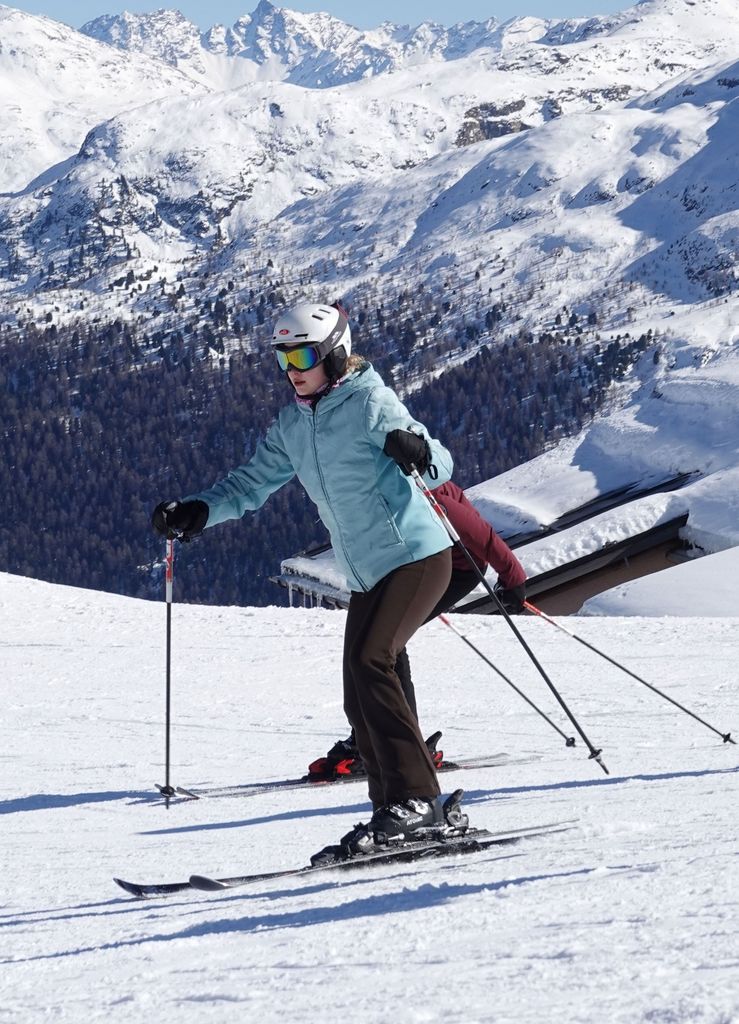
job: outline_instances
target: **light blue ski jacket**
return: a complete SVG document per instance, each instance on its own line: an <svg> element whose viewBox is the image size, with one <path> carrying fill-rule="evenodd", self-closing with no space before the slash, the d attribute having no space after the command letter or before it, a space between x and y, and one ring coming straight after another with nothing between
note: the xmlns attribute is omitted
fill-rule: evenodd
<svg viewBox="0 0 739 1024"><path fill-rule="evenodd" d="M438 477L424 479L431 488L449 480L452 472L452 459L448 451L416 420L368 363L325 394L315 405L293 402L281 411L250 460L206 491L188 497L202 500L209 506L208 528L261 507L268 497L296 475L315 505L330 535L335 556L352 590L367 591L393 569L437 553L451 545L446 530L415 483L383 451L387 434L394 429L410 430L427 438Z"/></svg>

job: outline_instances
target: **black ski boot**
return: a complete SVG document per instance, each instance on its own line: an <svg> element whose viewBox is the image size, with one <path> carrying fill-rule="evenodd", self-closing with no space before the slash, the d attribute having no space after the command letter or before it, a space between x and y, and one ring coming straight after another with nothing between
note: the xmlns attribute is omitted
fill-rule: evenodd
<svg viewBox="0 0 739 1024"><path fill-rule="evenodd" d="M443 824L444 818L440 797L410 797L405 800L385 805L377 809L370 820L369 827L380 842L386 842L394 840L412 839L417 830L423 830Z"/></svg>
<svg viewBox="0 0 739 1024"><path fill-rule="evenodd" d="M444 821L442 805L438 797L410 797L405 800L383 805L375 810L369 822L365 825L361 823L341 839L340 845L352 856L374 852L391 844L395 844L422 838L428 830L441 827Z"/></svg>
<svg viewBox="0 0 739 1024"><path fill-rule="evenodd" d="M463 835L469 827L469 817L460 809L464 790L458 789L442 803L440 797L426 798L411 797L406 800L377 807L368 823L359 823L336 844L326 847L311 857L311 865L333 863L403 845L430 839L440 839Z"/></svg>
<svg viewBox="0 0 739 1024"><path fill-rule="evenodd" d="M325 756L317 759L309 765L307 780L313 782L330 781L341 776L360 775L366 774L352 732L346 740L340 740L335 743Z"/></svg>
<svg viewBox="0 0 739 1024"><path fill-rule="evenodd" d="M404 801L380 806L374 812L368 823L359 823L341 839L339 844L326 847L311 857L311 865L332 863L377 852L388 847L392 843L397 844L412 840L416 832L419 839L423 833L417 831L443 822L443 813L439 798L420 798L412 797Z"/></svg>

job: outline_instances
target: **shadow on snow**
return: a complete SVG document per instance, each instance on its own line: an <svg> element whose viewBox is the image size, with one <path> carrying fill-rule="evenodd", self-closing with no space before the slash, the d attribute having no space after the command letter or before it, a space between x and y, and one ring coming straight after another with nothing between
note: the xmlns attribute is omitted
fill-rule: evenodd
<svg viewBox="0 0 739 1024"><path fill-rule="evenodd" d="M140 798L143 794L130 791L123 791L85 792L65 794L37 794L0 801L0 815L4 814L71 807L91 803L97 803L125 799Z"/></svg>
<svg viewBox="0 0 739 1024"><path fill-rule="evenodd" d="M16 959L6 959L0 962L6 965L56 959L88 953L120 950L129 947L143 947L151 944L232 933L248 934L258 932L309 927L331 923L433 908L459 898L513 888L533 883L587 876L602 871L602 867L586 867L571 870L528 875L477 884L424 884L416 889L357 898L340 906L317 907L283 913L273 913L235 919L219 919L202 922L169 934L158 934ZM225 897L228 902L242 901L257 895L261 898L278 899L303 894L306 890L290 888L270 893L248 894ZM136 908L152 912L151 900L143 906L137 904ZM335 890L335 882L318 887ZM207 910L214 907L211 899L206 905ZM365 884L372 879L362 879ZM171 908L169 900L165 906Z"/></svg>
<svg viewBox="0 0 739 1024"><path fill-rule="evenodd" d="M594 787L611 786L634 782L658 782L675 779L696 778L739 773L739 765L729 768L694 770L625 776L612 776L587 780L577 780L499 788L491 790L478 790L466 792L464 804L479 803L525 793L547 792ZM285 812L252 818L143 831L139 835L164 835L248 827L289 820L345 814L369 814L368 802L330 808L316 808Z"/></svg>

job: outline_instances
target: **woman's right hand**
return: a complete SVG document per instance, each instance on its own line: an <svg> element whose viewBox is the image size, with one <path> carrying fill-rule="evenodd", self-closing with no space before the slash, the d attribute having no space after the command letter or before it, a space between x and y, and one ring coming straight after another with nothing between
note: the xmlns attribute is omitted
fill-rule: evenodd
<svg viewBox="0 0 739 1024"><path fill-rule="evenodd" d="M167 500L159 503L154 510L151 518L152 526L157 533L169 539L177 537L186 542L203 532L209 516L209 507L205 502L196 499L188 501Z"/></svg>

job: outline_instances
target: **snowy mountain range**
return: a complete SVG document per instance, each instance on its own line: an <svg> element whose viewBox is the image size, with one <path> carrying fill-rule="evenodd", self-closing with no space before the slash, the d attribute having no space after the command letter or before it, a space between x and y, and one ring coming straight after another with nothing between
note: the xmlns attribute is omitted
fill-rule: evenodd
<svg viewBox="0 0 739 1024"><path fill-rule="evenodd" d="M78 309L80 294L95 305L121 267L143 273L155 262L167 280L207 267L246 285L267 250L288 289L323 259L338 293L403 272L434 285L442 268L463 257L456 286L465 291L476 271L510 292L524 282L540 301L522 308L524 320L551 306L564 265L583 285L573 299L581 302L604 279L661 296L661 281L679 270L673 289L692 302L725 285L733 243L735 122L739 10L733 0L645 0L614 17L561 22L525 18L444 28L429 23L412 30L387 24L363 33L325 14L302 15L263 2L229 29L216 26L204 33L176 11L101 17L77 32L46 19L0 7L0 85L15 102L3 104L0 152L0 285L9 310L34 295L34 309L46 298L61 323ZM127 306L129 315L152 304L146 290ZM703 176L719 168L717 183ZM629 306L649 301L638 293Z"/></svg>
<svg viewBox="0 0 739 1024"><path fill-rule="evenodd" d="M281 80L309 88L326 88L433 59L451 59L463 56L482 46L492 45L498 24L493 18L485 22L461 24L451 29L429 22L412 29L387 23L365 33L326 13L305 14L276 7L267 0L261 0L254 12L237 20L231 28L216 24L205 33L177 11L162 10L149 14L106 15L86 23L80 31L105 43L160 59L211 86L222 87L223 82Z"/></svg>

